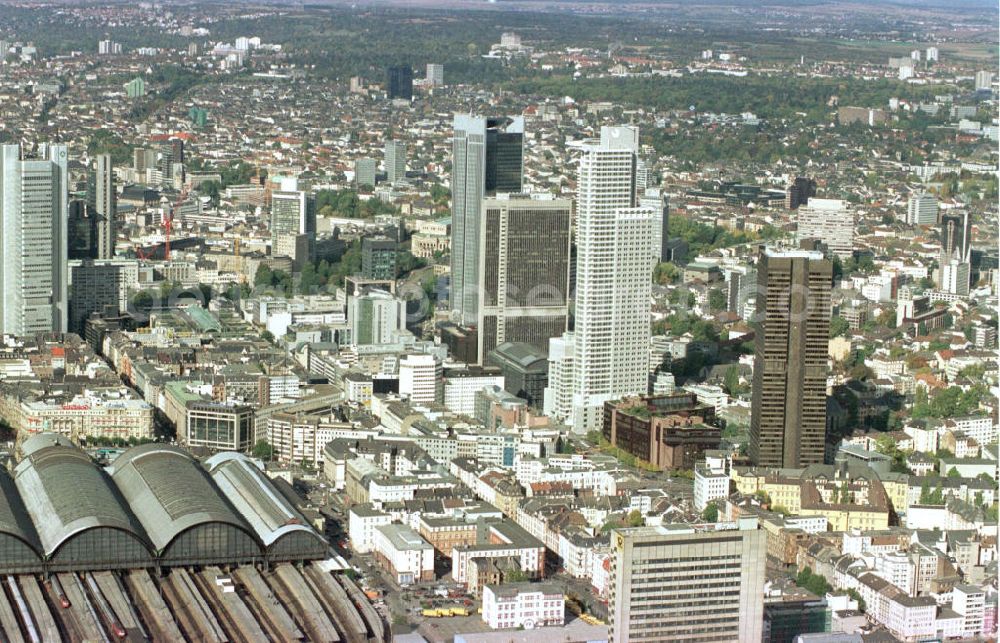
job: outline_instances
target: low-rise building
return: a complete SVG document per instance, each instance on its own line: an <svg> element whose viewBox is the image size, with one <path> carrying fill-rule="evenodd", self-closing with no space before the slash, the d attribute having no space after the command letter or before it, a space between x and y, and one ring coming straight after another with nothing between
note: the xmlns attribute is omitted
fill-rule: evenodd
<svg viewBox="0 0 1000 643"><path fill-rule="evenodd" d="M423 582L434 581L434 549L414 530L402 524L387 524L374 527L372 545L376 560L392 575L395 582L402 586Z"/></svg>
<svg viewBox="0 0 1000 643"><path fill-rule="evenodd" d="M392 522L392 518L389 514L376 510L369 504L362 504L351 507L348 514L348 533L352 549L358 553L364 554L372 551L374 540L374 534L376 527L388 525Z"/></svg>
<svg viewBox="0 0 1000 643"><path fill-rule="evenodd" d="M445 406L453 412L470 416L475 415L476 394L485 388L493 386L504 388L504 377L498 367L475 367L448 369L444 370L443 398Z"/></svg>
<svg viewBox="0 0 1000 643"><path fill-rule="evenodd" d="M521 570L530 580L544 577L546 548L545 544L530 534L517 524L509 520L479 523L476 544L455 547L451 552L452 577L455 582L468 584L470 563L478 558L495 558L512 556L518 559Z"/></svg>
<svg viewBox="0 0 1000 643"><path fill-rule="evenodd" d="M714 426L715 408L700 402L694 393L681 393L670 395L629 398L619 401L606 402L605 406L603 434L610 443L637 457L658 467L692 469L705 450L718 448L721 438L721 429Z"/></svg>
<svg viewBox="0 0 1000 643"><path fill-rule="evenodd" d="M195 401L187 403L186 421L181 439L187 447L202 447L214 450L248 451L258 442L254 427L252 407L244 405Z"/></svg>
<svg viewBox="0 0 1000 643"><path fill-rule="evenodd" d="M695 509L700 512L706 508L710 501L726 498L729 494L730 484L728 469L728 458L708 453L704 463L699 463L695 468L694 491L694 501Z"/></svg>
<svg viewBox="0 0 1000 643"><path fill-rule="evenodd" d="M494 585L488 584L483 587L483 598L482 619L493 629L503 629L518 628L530 629L547 626L560 626L564 625L565 601L563 590L559 587L549 583L525 583Z"/></svg>

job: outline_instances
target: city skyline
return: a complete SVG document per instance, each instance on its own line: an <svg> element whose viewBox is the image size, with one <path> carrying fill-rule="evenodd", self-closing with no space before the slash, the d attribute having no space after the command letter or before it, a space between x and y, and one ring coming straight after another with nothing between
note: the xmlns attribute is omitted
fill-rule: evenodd
<svg viewBox="0 0 1000 643"><path fill-rule="evenodd" d="M1000 181L1000 92L996 4L776 3L450 2L310 3L70 3L43 0L0 8L0 456L0 640L298 640L361 643L669 643L851 643L996 640L1000 620L997 566L1000 505Z"/></svg>

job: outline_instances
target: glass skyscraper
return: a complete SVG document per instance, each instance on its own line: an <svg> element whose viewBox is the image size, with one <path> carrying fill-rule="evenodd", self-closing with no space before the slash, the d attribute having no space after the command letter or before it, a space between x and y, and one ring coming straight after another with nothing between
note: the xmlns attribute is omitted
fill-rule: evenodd
<svg viewBox="0 0 1000 643"><path fill-rule="evenodd" d="M524 122L522 117L502 118L489 118L467 115L456 115L454 122L452 184L451 307L460 317L461 323L468 325L477 324L479 271L481 247L482 202L485 197L499 193L518 193L522 191Z"/></svg>
<svg viewBox="0 0 1000 643"><path fill-rule="evenodd" d="M65 145L42 146L37 158L23 159L19 145L3 145L0 149L0 333L22 335L44 332L65 332L68 321L67 289L68 273L68 180L67 175L68 153Z"/></svg>

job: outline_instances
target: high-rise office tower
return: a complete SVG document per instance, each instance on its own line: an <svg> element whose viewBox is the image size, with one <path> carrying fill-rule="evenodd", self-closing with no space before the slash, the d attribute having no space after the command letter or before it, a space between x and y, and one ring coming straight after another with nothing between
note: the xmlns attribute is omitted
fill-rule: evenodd
<svg viewBox="0 0 1000 643"><path fill-rule="evenodd" d="M137 148L133 148L133 169L140 178L140 182L144 179L147 168L152 168L156 166L156 162L157 150L150 148Z"/></svg>
<svg viewBox="0 0 1000 643"><path fill-rule="evenodd" d="M479 276L482 210L482 202L485 197L501 193L518 193L522 191L524 118L489 118L466 115L456 115L454 121L452 187L451 272L451 306L463 324L470 325L478 322Z"/></svg>
<svg viewBox="0 0 1000 643"><path fill-rule="evenodd" d="M441 64L435 64L431 63L426 65L426 83L432 86L440 86L444 84L444 66Z"/></svg>
<svg viewBox="0 0 1000 643"><path fill-rule="evenodd" d="M158 156L156 164L157 169L161 174L161 182L165 185L172 185L174 176L178 174L182 183L184 180L185 174L184 165L186 160L185 151L184 140L179 138L172 138L165 141L161 141L158 146Z"/></svg>
<svg viewBox="0 0 1000 643"><path fill-rule="evenodd" d="M908 202L906 223L913 225L931 225L937 222L939 209L936 197L930 194L924 193L911 196Z"/></svg>
<svg viewBox="0 0 1000 643"><path fill-rule="evenodd" d="M801 206L808 205L809 199L815 196L816 192L816 181L807 177L796 177L789 185L786 191L786 208L791 209L796 209Z"/></svg>
<svg viewBox="0 0 1000 643"><path fill-rule="evenodd" d="M820 241L826 245L830 253L843 259L851 258L854 249L855 215L844 200L810 198L808 204L798 208L797 217L798 225L796 239L798 243L811 239Z"/></svg>
<svg viewBox="0 0 1000 643"><path fill-rule="evenodd" d="M441 403L443 399L443 369L441 363L435 356L427 354L406 354L399 361L399 394L414 403Z"/></svg>
<svg viewBox="0 0 1000 643"><path fill-rule="evenodd" d="M405 179L406 167L407 145L401 141L393 140L388 140L385 146L384 155L384 159L387 175L387 179L390 184L395 184Z"/></svg>
<svg viewBox="0 0 1000 643"><path fill-rule="evenodd" d="M941 290L948 293L962 295L968 295L971 288L971 240L972 234L971 219L967 211L954 215L945 215L941 217L940 237L941 249L940 266L938 270L938 285Z"/></svg>
<svg viewBox="0 0 1000 643"><path fill-rule="evenodd" d="M397 335L405 329L406 306L404 301L383 290L372 289L362 294L348 297L348 320L351 330L351 345L377 345L398 341Z"/></svg>
<svg viewBox="0 0 1000 643"><path fill-rule="evenodd" d="M395 240L386 238L378 239L367 237L362 239L362 259L361 276L366 279L375 280L395 280L397 271L397 262L398 244Z"/></svg>
<svg viewBox="0 0 1000 643"><path fill-rule="evenodd" d="M619 529L612 532L611 543L609 610L609 642L630 643L661 641L754 642L762 640L764 582L766 574L766 533L758 529L756 518L748 517L736 523L715 523L708 525L667 525Z"/></svg>
<svg viewBox="0 0 1000 643"><path fill-rule="evenodd" d="M300 269L304 262L311 260L314 250L316 226L315 200L303 191L277 191L272 193L271 218L272 254L292 257L296 270Z"/></svg>
<svg viewBox="0 0 1000 643"><path fill-rule="evenodd" d="M992 72L983 70L984 71L978 71L975 76L975 87L976 91L988 91L992 89L994 75Z"/></svg>
<svg viewBox="0 0 1000 643"><path fill-rule="evenodd" d="M636 164L636 189L637 197L641 198L647 189L653 185L653 174L650 165L647 160L641 157L637 157Z"/></svg>
<svg viewBox="0 0 1000 643"><path fill-rule="evenodd" d="M832 263L818 251L779 251L767 249L762 252L757 268L758 276L756 303L757 328L755 340L749 456L759 466L796 468L824 461L827 408L826 386L828 341L831 310Z"/></svg>
<svg viewBox="0 0 1000 643"><path fill-rule="evenodd" d="M97 313L112 318L128 308L128 292L138 284L138 261L125 259L96 261L90 259L75 263L70 270L69 331L83 335L85 321L93 313Z"/></svg>
<svg viewBox="0 0 1000 643"><path fill-rule="evenodd" d="M740 265L731 269L727 275L727 310L741 317L746 319L746 305L755 294L757 285L757 271L753 266L745 265Z"/></svg>
<svg viewBox="0 0 1000 643"><path fill-rule="evenodd" d="M939 286L940 290L947 293L965 296L969 294L971 289L971 266L969 262L962 261L954 256L950 258L943 258L941 266L939 268Z"/></svg>
<svg viewBox="0 0 1000 643"><path fill-rule="evenodd" d="M603 418L603 405L606 400L647 392L650 331L650 308L652 268L650 257L655 209L636 207L635 170L639 143L637 129L632 127L602 127L600 142L592 142L582 148L577 186L576 285L573 360L571 417L563 418L579 433L599 428ZM552 408L565 408L565 402L553 402Z"/></svg>
<svg viewBox="0 0 1000 643"><path fill-rule="evenodd" d="M375 159L369 158L362 158L356 160L354 164L355 175L354 179L355 183L358 187L374 187L376 183L377 167L377 163Z"/></svg>
<svg viewBox="0 0 1000 643"><path fill-rule="evenodd" d="M940 239L942 255L950 258L955 257L968 262L971 251L971 219L967 212L954 215L942 215L941 220Z"/></svg>
<svg viewBox="0 0 1000 643"><path fill-rule="evenodd" d="M412 100L413 96L413 75L412 68L408 66L394 66L387 69L387 94L389 99L399 99Z"/></svg>
<svg viewBox="0 0 1000 643"><path fill-rule="evenodd" d="M96 242L96 259L112 259L114 254L116 238L116 220L117 198L115 188L115 180L112 162L110 154L101 154L96 157L94 166L88 176L88 204L96 218L95 222L97 235Z"/></svg>
<svg viewBox="0 0 1000 643"><path fill-rule="evenodd" d="M555 199L548 195L501 194L483 201L483 218L480 233L478 321L478 362L483 363L490 351L503 342L523 342L547 350L550 338L558 337L566 330L568 314L571 204L569 200Z"/></svg>
<svg viewBox="0 0 1000 643"><path fill-rule="evenodd" d="M26 335L41 332L65 332L68 321L67 289L68 273L68 153L65 145L41 146L38 158L22 158L20 145L3 145L0 149L0 281L0 334Z"/></svg>
<svg viewBox="0 0 1000 643"><path fill-rule="evenodd" d="M639 195L639 205L655 210L658 215L654 217L653 228L652 250L654 263L670 261L669 212L669 196L665 194L658 188L647 188Z"/></svg>
<svg viewBox="0 0 1000 643"><path fill-rule="evenodd" d="M96 257L97 219L92 208L88 207L86 200L75 199L69 202L68 229L68 259L92 259Z"/></svg>
<svg viewBox="0 0 1000 643"><path fill-rule="evenodd" d="M548 350L548 381L543 393L543 411L545 415L561 419L571 418L575 367L575 340L573 332L566 332L561 336L550 339Z"/></svg>

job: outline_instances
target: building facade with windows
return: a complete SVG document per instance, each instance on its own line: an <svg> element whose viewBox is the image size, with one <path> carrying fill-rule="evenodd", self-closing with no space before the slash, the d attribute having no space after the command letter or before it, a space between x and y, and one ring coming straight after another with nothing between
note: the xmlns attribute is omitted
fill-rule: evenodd
<svg viewBox="0 0 1000 643"><path fill-rule="evenodd" d="M0 334L27 335L42 332L65 332L68 328L68 155L66 145L42 145L36 158L23 157L20 145L2 145L0 149L0 300Z"/></svg>
<svg viewBox="0 0 1000 643"><path fill-rule="evenodd" d="M756 517L736 523L715 523L708 525L667 525L619 529L612 532L609 609L609 641L616 643L675 640L761 641L763 619L763 587L766 563L766 534L757 528Z"/></svg>
<svg viewBox="0 0 1000 643"><path fill-rule="evenodd" d="M749 456L756 465L794 468L824 462L827 416L827 399L826 392L827 358L831 312L832 263L819 252L764 250L758 265L758 300L756 306L760 321L755 340Z"/></svg>
<svg viewBox="0 0 1000 643"><path fill-rule="evenodd" d="M524 121L523 117L503 118L491 118L469 115L457 115L454 120L453 138L451 256L451 308L465 325L477 324L478 319L480 254L482 250L481 232L483 198L500 193L520 193L522 189Z"/></svg>
<svg viewBox="0 0 1000 643"><path fill-rule="evenodd" d="M571 201L564 199L556 199L546 194L524 195L504 194L482 201L483 218L480 230L478 280L477 294L478 362L482 363L493 349L505 342L523 342L542 349L547 348L549 340L562 334L567 328L569 298Z"/></svg>
<svg viewBox="0 0 1000 643"><path fill-rule="evenodd" d="M636 169L639 135L635 127L602 127L600 140L583 146L579 167L577 193L575 330L551 341L549 353L551 362L557 354L573 354L573 360L564 362L559 368L572 365L572 373L567 373L571 382L572 399L546 401L546 410L570 409L568 416L556 416L579 433L600 429L603 418L603 405L608 400L647 392L649 356L652 265L650 258L655 210L636 206ZM549 393L554 396L560 392L550 380ZM550 375L557 369L550 366Z"/></svg>
<svg viewBox="0 0 1000 643"><path fill-rule="evenodd" d="M249 406L210 402L202 402L194 401L187 404L185 427L183 442L189 447L203 447L214 450L248 451L256 444L257 438L254 427L253 408Z"/></svg>

